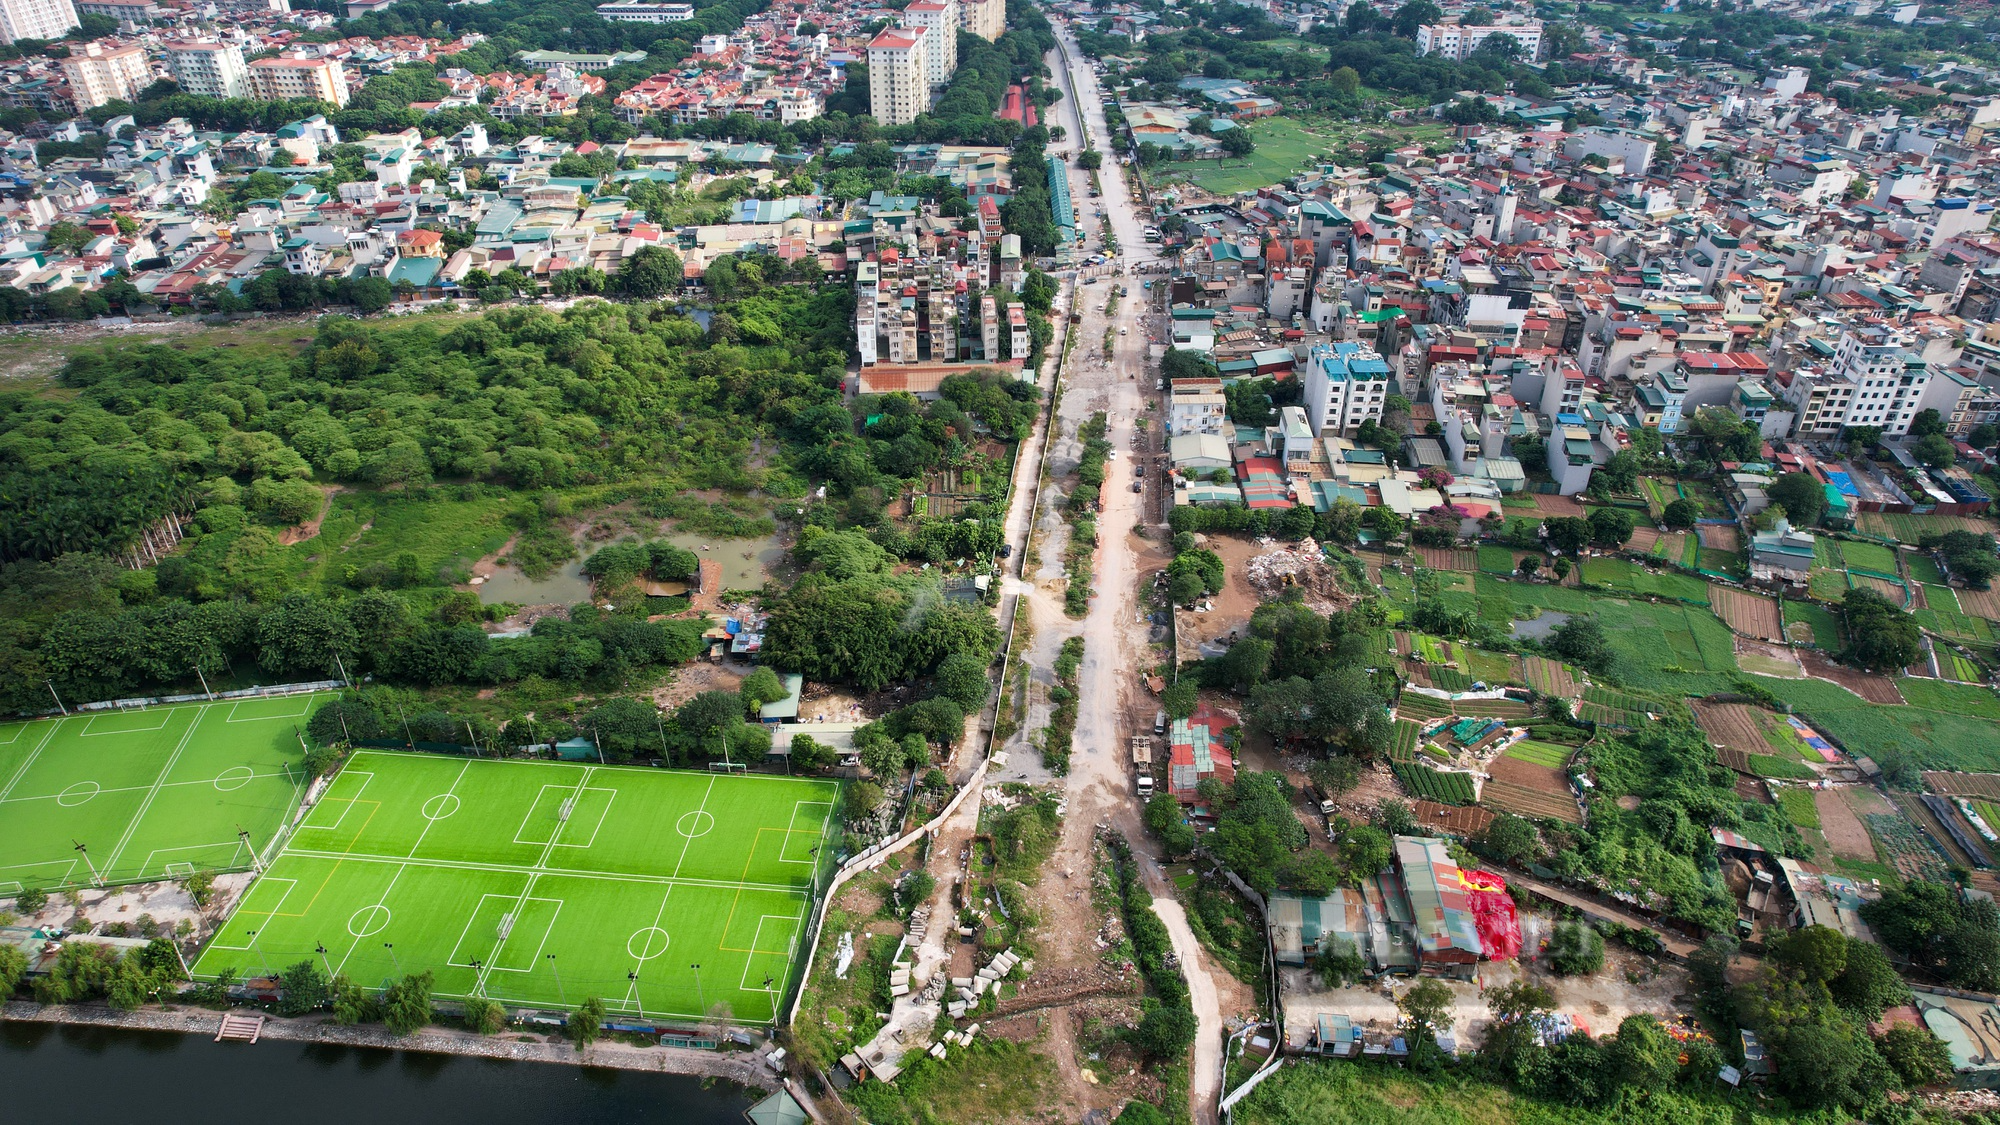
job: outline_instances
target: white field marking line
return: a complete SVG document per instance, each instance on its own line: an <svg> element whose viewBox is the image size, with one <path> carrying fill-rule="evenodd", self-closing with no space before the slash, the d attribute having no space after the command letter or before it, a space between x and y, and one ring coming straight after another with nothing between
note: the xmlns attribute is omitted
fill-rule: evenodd
<svg viewBox="0 0 2000 1125"><path fill-rule="evenodd" d="M248 908L248 896L231 917L231 922L246 916L262 917L263 921L257 928L261 930L271 919L279 916L281 909L289 899L298 884L297 879L267 876L258 882L258 886L268 883L284 883L285 887L277 902L268 910L253 910ZM204 951L218 949L236 952L250 951L253 947L250 941L241 946L229 944L223 940L229 932L226 927L218 930Z"/></svg>
<svg viewBox="0 0 2000 1125"><path fill-rule="evenodd" d="M298 831L311 830L338 830L353 807L359 803L368 786L374 781L377 775L370 771L355 770L350 768L342 771L340 777L355 776L362 778L359 790L351 797L337 797L329 793L323 796L307 819L307 823L299 825ZM314 816L328 804L337 802L341 807L340 816L330 825L310 823Z"/></svg>
<svg viewBox="0 0 2000 1125"><path fill-rule="evenodd" d="M754 957L761 955L778 955L778 951L765 951L760 948L760 940L765 924L774 919L784 922L796 924L795 917L790 915L762 915L757 929L754 934L749 953L745 953L745 967L739 982L739 991L752 992L774 992L778 990L762 988L761 983L755 987L748 983L754 964ZM787 940L788 947L795 944L795 938Z"/></svg>
<svg viewBox="0 0 2000 1125"><path fill-rule="evenodd" d="M10 795L34 764L43 750L63 724L69 721L66 717L51 724L48 731L9 781L4 789L0 789L0 800L4 800Z"/></svg>
<svg viewBox="0 0 2000 1125"><path fill-rule="evenodd" d="M109 871L116 870L118 861L180 757L198 729L200 723L206 716L208 708L204 705L198 705L194 710L194 717L157 777L154 783L130 821L103 870Z"/></svg>
<svg viewBox="0 0 2000 1125"><path fill-rule="evenodd" d="M9 746L20 740L21 736L30 724L22 723L18 724L9 724L12 728L12 736L0 741L0 747Z"/></svg>
<svg viewBox="0 0 2000 1125"><path fill-rule="evenodd" d="M693 843L694 837L686 837L684 842L682 855L677 863L673 874L670 878L652 926L655 930L661 928L659 924L662 919L674 888L679 879L679 872ZM706 802L712 793L715 775L711 775L709 783L705 789L703 797L695 812L705 812ZM626 996L626 1003L637 1005L636 995L638 982L634 978Z"/></svg>
<svg viewBox="0 0 2000 1125"><path fill-rule="evenodd" d="M161 723L152 727L127 728L113 731L94 731L90 729L97 718L109 718L111 714L99 713L90 715L86 721L85 729L79 733L79 737L102 737L129 734L156 732L165 728L179 707L165 708L161 713Z"/></svg>
<svg viewBox="0 0 2000 1125"><path fill-rule="evenodd" d="M550 857L567 822L559 821L542 853L525 881L514 911L516 918L520 916L522 908L529 899L540 874ZM483 991L487 979L512 935L511 929L508 935L499 939L493 947L486 966L476 972L477 987ZM579 801L587 788L594 767L585 766L571 798L572 802Z"/></svg>
<svg viewBox="0 0 2000 1125"><path fill-rule="evenodd" d="M552 789L567 793L573 798L580 800L581 793L610 793L615 799L618 789L584 787L580 792L568 786L555 783L544 783L513 837L513 843L531 846L541 846L549 844L549 840L522 839L522 833L526 831L541 805L543 794ZM558 819L552 839L558 838L568 823ZM581 845L561 844L566 847L589 847L589 843ZM561 801L557 805L557 815L560 814ZM610 802L606 802L607 813ZM601 814L599 825L603 822ZM596 837L594 829L592 840Z"/></svg>
<svg viewBox="0 0 2000 1125"><path fill-rule="evenodd" d="M561 835L569 826L571 822L567 821L559 823L553 846L586 850L594 846L595 840L608 816L609 810L619 792L617 788L584 788L578 795L579 801L582 793L609 793L597 821L593 826L590 839L582 843L571 843L561 842Z"/></svg>
<svg viewBox="0 0 2000 1125"><path fill-rule="evenodd" d="M499 965L498 949L496 949L491 971L501 971L525 974L533 973L541 960L542 954L559 918L561 909L567 904L565 899L530 899L529 901L554 903L556 908L543 932L542 937L528 963L529 967L525 969L505 968ZM516 928L520 925L517 915Z"/></svg>
<svg viewBox="0 0 2000 1125"><path fill-rule="evenodd" d="M57 885L68 885L70 875L81 861L74 858L67 859L58 858L56 859L0 866L0 871L25 871L31 869L61 865L62 872ZM18 881L12 881L17 890L26 885ZM0 881L0 886L4 886L8 881ZM37 885L41 884L42 880L37 880Z"/></svg>
<svg viewBox="0 0 2000 1125"><path fill-rule="evenodd" d="M154 869L154 858L164 854L170 854L178 852L190 852L225 847L231 849L233 862L236 853L240 853L245 845L240 838L233 838L228 840L198 845L185 845L154 849L149 852L143 865L138 869L141 875ZM160 869L165 870L177 865L193 867L190 863L175 861L166 861L161 864Z"/></svg>
<svg viewBox="0 0 2000 1125"><path fill-rule="evenodd" d="M554 867L540 869L539 874L571 878L639 884L665 888L679 886L789 894L804 894L806 889L794 884L768 884L697 878L681 878ZM328 852L289 846L284 855L359 863L392 864L442 870L454 870L510 874L520 874L529 869L514 865L455 860L409 859L365 853Z"/></svg>
<svg viewBox="0 0 2000 1125"><path fill-rule="evenodd" d="M462 929L460 937L455 942L445 964L457 967L470 967L469 960L463 961L459 959L460 952L467 940L471 936L473 927L478 923L488 899L501 899L503 903L512 896L494 893L484 893ZM555 904L558 912L563 904L563 900L532 898L526 901ZM520 914L516 911L516 926L520 921ZM505 970L516 972L524 972L530 970ZM507 912L503 908L502 917Z"/></svg>
<svg viewBox="0 0 2000 1125"><path fill-rule="evenodd" d="M409 864L409 859L415 856L429 830L438 822L427 819L411 849L409 855L399 862L395 873L373 906L388 910L386 901ZM353 941L333 975L338 977L353 953L366 938L354 937ZM456 787L461 781L470 764L470 759L461 764L461 769L445 792L449 795L454 795ZM369 934L371 939L376 934Z"/></svg>
<svg viewBox="0 0 2000 1125"><path fill-rule="evenodd" d="M785 830L785 837L780 849L779 862L794 863L810 866L816 862L816 857L810 854L804 859L791 859L786 857L785 852L789 849L793 835L807 830L795 828L798 822L800 809L806 806L818 806L828 810L828 814L820 817L818 821L820 828L814 831L816 840L823 832L823 826L833 806L831 802L804 800L795 801L794 808Z"/></svg>
<svg viewBox="0 0 2000 1125"><path fill-rule="evenodd" d="M237 710L246 703L254 702L250 700L239 700L233 703L229 715L225 719L225 723L250 722L298 719L308 717L311 713L314 694L303 695L304 709L297 713L289 713L274 715L255 715L241 718L237 718Z"/></svg>
<svg viewBox="0 0 2000 1125"><path fill-rule="evenodd" d="M57 799L62 793L50 794L40 794L0 799L0 804L24 803ZM106 789L102 788L94 795L104 795L146 791L154 787L145 785L135 785ZM186 786L208 786L214 784L214 779L195 779L185 781L160 783L159 788L172 788ZM287 777L284 772L259 774L253 772L242 788L257 780ZM233 792L236 790L224 790L224 792Z"/></svg>

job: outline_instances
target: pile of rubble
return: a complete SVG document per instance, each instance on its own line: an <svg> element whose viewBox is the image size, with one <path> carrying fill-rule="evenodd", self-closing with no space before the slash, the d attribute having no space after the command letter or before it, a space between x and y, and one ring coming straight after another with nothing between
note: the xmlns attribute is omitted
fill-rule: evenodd
<svg viewBox="0 0 2000 1125"><path fill-rule="evenodd" d="M959 998L947 1005L947 1013L954 1019L958 1019L977 1006L981 997L989 988L997 989L999 982L1009 977L1018 966L1024 980L1033 972L1033 961L1019 958L1010 947L998 954L972 977L954 977L950 982L956 989Z"/></svg>
<svg viewBox="0 0 2000 1125"><path fill-rule="evenodd" d="M1330 610L1345 607L1355 599L1340 587L1334 568L1327 561L1321 547L1313 538L1307 537L1292 545L1282 546L1248 559L1245 564L1246 577L1255 590L1266 597L1276 597L1293 586L1302 590L1308 603L1317 609Z"/></svg>

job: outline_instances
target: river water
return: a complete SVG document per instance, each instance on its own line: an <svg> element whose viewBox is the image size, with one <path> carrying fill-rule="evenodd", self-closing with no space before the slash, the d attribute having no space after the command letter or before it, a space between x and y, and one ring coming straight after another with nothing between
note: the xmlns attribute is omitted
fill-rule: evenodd
<svg viewBox="0 0 2000 1125"><path fill-rule="evenodd" d="M0 1029L0 1119L24 1122L66 1120L93 1106L123 1106L117 1116L172 1125L212 1125L225 1121L277 1120L287 1125L445 1125L464 1122L714 1125L741 1125L752 1097L733 1086L704 1089L698 1079L685 1076L277 1041L249 1045L212 1043L208 1038L175 1033L5 1022Z"/></svg>

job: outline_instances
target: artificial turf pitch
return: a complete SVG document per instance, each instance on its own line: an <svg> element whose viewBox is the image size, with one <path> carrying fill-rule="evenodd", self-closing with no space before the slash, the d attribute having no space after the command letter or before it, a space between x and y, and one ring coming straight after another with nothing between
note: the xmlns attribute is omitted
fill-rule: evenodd
<svg viewBox="0 0 2000 1125"><path fill-rule="evenodd" d="M771 1022L791 979L838 793L835 782L562 763L477 760L366 750L353 756L193 967L197 977L262 975L309 958L369 989L404 973L433 972L439 997L483 995L513 1006L574 1007L590 995L602 998L610 1011L652 1018L698 1019L722 1005L740 1023Z"/></svg>
<svg viewBox="0 0 2000 1125"><path fill-rule="evenodd" d="M79 714L30 722L0 724L0 895L26 887L51 890L68 886L141 882L209 870L248 869L252 850L264 848L301 797L303 747L297 732L320 700L311 694Z"/></svg>

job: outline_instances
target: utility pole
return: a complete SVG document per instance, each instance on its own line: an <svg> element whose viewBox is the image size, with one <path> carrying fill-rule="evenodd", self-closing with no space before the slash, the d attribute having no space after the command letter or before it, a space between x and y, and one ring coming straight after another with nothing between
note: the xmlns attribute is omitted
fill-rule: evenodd
<svg viewBox="0 0 2000 1125"><path fill-rule="evenodd" d="M596 748L600 761L601 766L606 765L597 728L593 726L593 742Z"/></svg>
<svg viewBox="0 0 2000 1125"><path fill-rule="evenodd" d="M341 678L344 684L351 689L353 685L351 679L345 671L344 662L338 653L334 653L336 662Z"/></svg>
<svg viewBox="0 0 2000 1125"><path fill-rule="evenodd" d="M67 709L53 685L52 681L45 681L62 714L67 717L69 713Z"/></svg>
<svg viewBox="0 0 2000 1125"><path fill-rule="evenodd" d="M205 693L210 701L214 701L215 697L213 691L206 682L205 675L198 664L194 666L202 685Z"/></svg>

